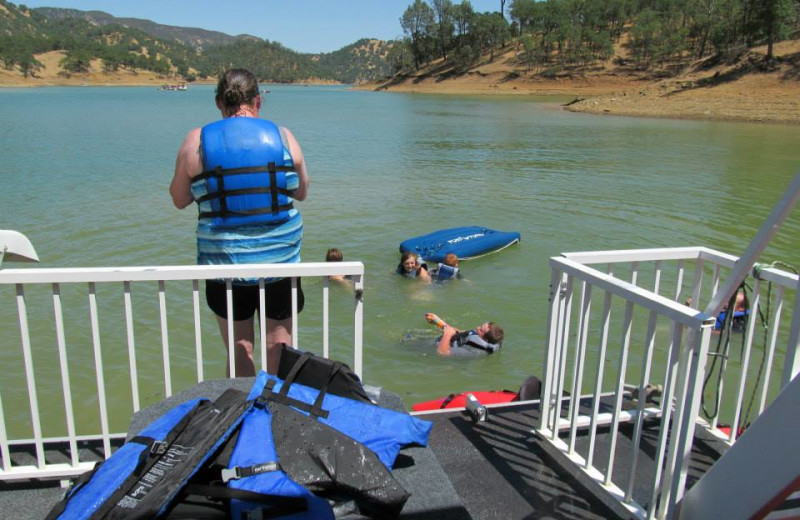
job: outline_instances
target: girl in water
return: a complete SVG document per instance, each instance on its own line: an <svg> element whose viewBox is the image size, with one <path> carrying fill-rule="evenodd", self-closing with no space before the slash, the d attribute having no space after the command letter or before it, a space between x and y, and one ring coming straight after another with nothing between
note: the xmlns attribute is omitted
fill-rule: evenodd
<svg viewBox="0 0 800 520"><path fill-rule="evenodd" d="M401 256L400 262L397 267L396 272L401 275L410 278L417 278L430 284L431 278L426 263L420 263L419 258L415 253L409 252L404 252Z"/></svg>

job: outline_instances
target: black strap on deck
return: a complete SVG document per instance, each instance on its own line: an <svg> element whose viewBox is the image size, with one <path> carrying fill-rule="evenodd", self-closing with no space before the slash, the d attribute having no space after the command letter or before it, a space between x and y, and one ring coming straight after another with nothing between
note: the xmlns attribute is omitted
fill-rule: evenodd
<svg viewBox="0 0 800 520"><path fill-rule="evenodd" d="M214 485L190 484L184 488L183 496L202 496L214 499L227 501L233 499L250 502L255 502L271 506L260 510L260 518L276 518L300 512L307 511L308 507L306 499L302 497L289 497L230 488L222 485Z"/></svg>
<svg viewBox="0 0 800 520"><path fill-rule="evenodd" d="M318 417L327 418L330 413L322 408L323 401L331 382L343 366L341 362L333 362L327 379L320 389L317 398L313 404L309 404L291 397L288 394L290 388L298 374L305 364L313 355L307 352L303 352L295 363L283 382L280 392L276 393L272 390L275 384L275 380L269 380L265 386L262 396L273 401L283 404L308 412L312 418L316 419Z"/></svg>

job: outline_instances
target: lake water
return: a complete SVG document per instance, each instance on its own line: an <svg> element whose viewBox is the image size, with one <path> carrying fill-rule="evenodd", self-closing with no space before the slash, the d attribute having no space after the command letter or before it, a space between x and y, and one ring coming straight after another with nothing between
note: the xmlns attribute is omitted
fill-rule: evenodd
<svg viewBox="0 0 800 520"><path fill-rule="evenodd" d="M516 388L529 373L541 374L550 273L547 258L568 251L703 245L740 255L800 165L800 127L594 116L564 112L551 100L523 97L472 97L363 92L343 88L270 86L262 115L290 128L302 145L313 184L307 200L298 204L306 226L302 260L320 262L329 246L342 249L346 259L365 263L365 373L367 381L396 391L409 403L462 390ZM33 241L44 267L193 264L195 256L194 229L196 210L176 211L167 193L177 149L188 130L218 118L211 86L191 86L187 93L161 92L151 88L56 88L0 90L1 228L22 231ZM402 239L462 224L521 231L522 243L498 254L462 263L466 281L426 287L393 275ZM424 312L434 312L461 329L492 319L506 328L505 348L496 356L470 361L441 359L433 351L434 331L423 319ZM763 258L800 265L800 215L795 211ZM300 317L301 347L316 351L320 282L304 283L308 308ZM224 376L224 354L218 337L206 342L207 378ZM353 296L343 289L333 289L334 323L347 323ZM16 327L5 327L3 351L19 351ZM345 333L333 332L333 352L350 356ZM13 314L15 306L7 291L0 304ZM211 337L216 334L210 313L204 308Z"/></svg>

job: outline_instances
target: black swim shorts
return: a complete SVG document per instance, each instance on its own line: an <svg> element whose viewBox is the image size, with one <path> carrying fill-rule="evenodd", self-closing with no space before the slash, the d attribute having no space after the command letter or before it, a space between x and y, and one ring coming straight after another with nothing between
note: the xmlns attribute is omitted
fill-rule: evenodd
<svg viewBox="0 0 800 520"><path fill-rule="evenodd" d="M267 318L275 320L283 320L292 317L291 296L291 278L286 278L265 285L265 295L266 305L265 314ZM234 321L242 321L253 317L259 307L259 285L233 285L232 287L234 315ZM226 285L224 281L212 280L206 280L206 299L210 308L217 316L227 319ZM297 278L298 313L302 311L304 304L304 296L301 286L301 279Z"/></svg>

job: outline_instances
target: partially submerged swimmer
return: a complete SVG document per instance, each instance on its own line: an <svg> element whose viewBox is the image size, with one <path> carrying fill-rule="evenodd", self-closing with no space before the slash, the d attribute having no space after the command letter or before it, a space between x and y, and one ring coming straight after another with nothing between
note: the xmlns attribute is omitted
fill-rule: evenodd
<svg viewBox="0 0 800 520"><path fill-rule="evenodd" d="M745 291L741 289L737 291L734 303L734 312L730 318L731 324L731 330L735 332L742 332L745 328L750 312L750 304ZM727 314L729 303L726 303L717 317L715 324L714 331L721 331L725 326L727 318Z"/></svg>
<svg viewBox="0 0 800 520"><path fill-rule="evenodd" d="M443 262L439 263L432 273L433 278L437 281L443 281L453 279L460 279L462 276L459 270L459 260L456 254L452 253L446 254Z"/></svg>
<svg viewBox="0 0 800 520"><path fill-rule="evenodd" d="M463 331L450 326L435 314L427 313L425 317L428 322L434 324L442 330L442 335L437 342L437 352L444 356L465 356L488 355L495 353L501 348L504 337L504 330L494 322L484 322L474 329Z"/></svg>
<svg viewBox="0 0 800 520"><path fill-rule="evenodd" d="M330 248L326 253L325 262L339 262L343 261L343 254L339 249L335 248ZM350 280L344 275L330 275L329 278L330 280L340 282L345 282Z"/></svg>
<svg viewBox="0 0 800 520"><path fill-rule="evenodd" d="M397 267L396 273L409 278L416 278L429 283L432 281L426 263L421 263L419 258L415 253L406 251L402 253L400 262Z"/></svg>

